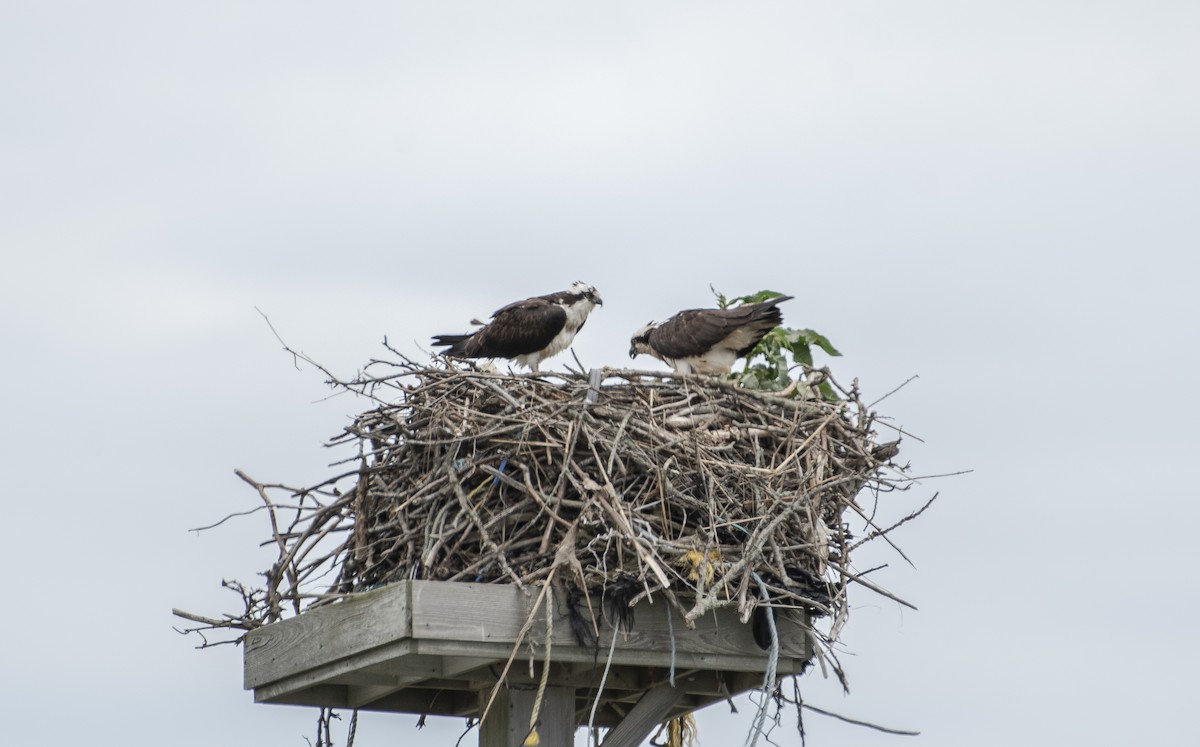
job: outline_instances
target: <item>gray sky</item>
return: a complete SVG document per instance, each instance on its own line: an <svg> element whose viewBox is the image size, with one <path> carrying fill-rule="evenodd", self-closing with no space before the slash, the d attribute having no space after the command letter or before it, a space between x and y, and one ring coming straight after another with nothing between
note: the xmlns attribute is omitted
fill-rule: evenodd
<svg viewBox="0 0 1200 747"><path fill-rule="evenodd" d="M269 560L256 546L266 529L256 517L198 536L186 530L253 506L256 498L232 473L238 466L260 480L303 484L323 477L335 455L321 447L363 403L328 395L317 371L296 371L253 308L263 308L289 343L347 376L381 350L382 337L408 351L512 300L586 280L606 299L574 346L585 365L622 365L633 328L710 300L709 283L735 295L768 287L792 294L786 322L826 333L846 355L832 362L835 375L880 396L916 373L921 377L879 407L922 439L903 448L918 475L973 469L969 476L927 482L883 508L897 517L940 490L936 508L895 537L918 567L882 552L859 563L891 562L879 578L921 609L916 614L860 589L846 639L851 696L815 676L802 683L814 705L924 734L907 740L807 716L811 745L1190 744L1200 565L1191 530L1200 520L1196 487L1175 473L1195 460L1200 174L1200 7L1192 2L556 3L0 2L0 247L1 417L8 528L0 553L10 579L0 627L5 736L15 744L305 744L315 711L254 704L240 686L240 650L195 651L172 630L171 606L213 612L234 606L221 578L251 579ZM436 719L418 734L411 716L364 716L357 745L453 744L462 722ZM718 706L701 715L701 745L741 744L752 710L743 699L737 718ZM788 720L776 741L799 744Z"/></svg>

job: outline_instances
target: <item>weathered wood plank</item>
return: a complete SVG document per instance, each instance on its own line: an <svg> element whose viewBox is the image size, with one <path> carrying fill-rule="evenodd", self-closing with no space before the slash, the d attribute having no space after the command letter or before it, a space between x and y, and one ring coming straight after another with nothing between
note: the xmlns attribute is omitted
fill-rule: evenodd
<svg viewBox="0 0 1200 747"><path fill-rule="evenodd" d="M393 682L383 685L349 686L346 697L347 708L362 708L391 694L405 689L411 686L430 681L428 677L417 675L395 677Z"/></svg>
<svg viewBox="0 0 1200 747"><path fill-rule="evenodd" d="M394 693L364 706L363 710L390 712L413 713L427 713L431 715L454 716L465 716L478 713L478 696L476 691L460 691L440 689L410 688Z"/></svg>
<svg viewBox="0 0 1200 747"><path fill-rule="evenodd" d="M597 687L604 674L604 664L595 665L591 662L557 662L551 672L550 681L557 685L584 689ZM651 677L650 673L659 673L663 670L641 666L635 667L618 665L610 667L605 682L605 692L620 691L636 691L640 693L657 683L660 678ZM520 671L509 671L508 680L521 682L539 681L541 670L540 665L531 677L525 667Z"/></svg>
<svg viewBox="0 0 1200 747"><path fill-rule="evenodd" d="M339 677L333 681L338 684L358 685L387 684L400 677L418 677L424 679L444 676L443 657L414 654L411 640L402 641L409 653L397 659L388 659L372 665L362 667L350 675Z"/></svg>
<svg viewBox="0 0 1200 747"><path fill-rule="evenodd" d="M361 708L379 699L410 686L445 676L454 676L445 674L441 657L422 656L417 654L410 655L378 664L368 670L378 677L380 672L390 670L394 673L385 681L380 681L361 683L349 683L346 699L348 708ZM411 645L411 641L403 641L407 645Z"/></svg>
<svg viewBox="0 0 1200 747"><path fill-rule="evenodd" d="M413 604L413 636L420 639L457 640L472 642L514 642L535 599L515 586L471 583L444 583L414 580L411 584L411 597Z"/></svg>
<svg viewBox="0 0 1200 747"><path fill-rule="evenodd" d="M409 587L405 584L395 584L376 590L354 595L339 603L303 613L299 616L264 627L247 634L244 649L244 686L249 689L392 642L411 636L411 617L409 603Z"/></svg>
<svg viewBox="0 0 1200 747"><path fill-rule="evenodd" d="M254 631L247 635L245 658L245 686L252 688L410 636L422 641L460 641L466 643L497 643L510 648L529 615L533 600L513 586L418 581L397 583ZM762 669L767 656L754 645L749 627L740 622L732 610L721 610L700 619L694 631L666 621L667 606L644 603L636 607L634 631L617 633L606 626L598 642L602 651L616 634L619 638L614 662L669 667L672 638L676 651L676 669L689 667L740 670ZM780 616L781 657L806 659L809 653L804 621L791 612ZM577 645L563 610L558 610L553 640L555 658L579 663L595 659L595 652ZM544 613L540 610L528 639L537 652L545 640ZM492 648L482 654L487 658L507 659L508 653ZM441 647L428 653L455 655L456 651ZM458 654L472 656L469 644Z"/></svg>
<svg viewBox="0 0 1200 747"><path fill-rule="evenodd" d="M254 688L255 702L277 702L280 697L299 690L319 685L336 683L343 677L352 675L361 669L393 661L400 661L406 658L412 653L413 643L410 639L404 639L386 646L382 646L352 657L344 658L319 666L303 669L293 675L280 678Z"/></svg>
<svg viewBox="0 0 1200 747"><path fill-rule="evenodd" d="M465 717L479 715L478 689L461 689L436 686L414 686L390 694L360 706L360 710L375 712L402 713L424 713L432 716ZM277 704L349 708L349 688L332 685L319 685L309 689L292 692L270 702ZM723 701L723 697L698 696L689 694L681 698L663 720ZM614 708L617 704L609 702L598 709L594 725L606 728L615 728L633 707L632 703L621 706L620 712ZM574 716L576 724L586 723L593 705L586 691L575 691ZM543 739L541 745L550 744Z"/></svg>
<svg viewBox="0 0 1200 747"><path fill-rule="evenodd" d="M476 670L504 663L493 657L449 656L443 656L442 661L442 668L443 676L449 678L463 677Z"/></svg>
<svg viewBox="0 0 1200 747"><path fill-rule="evenodd" d="M351 686L384 686L394 684L398 678L395 674L380 674L356 670L352 672L329 679L328 684Z"/></svg>
<svg viewBox="0 0 1200 747"><path fill-rule="evenodd" d="M706 669L736 671L764 671L768 661L766 655L726 654L705 654L677 652L675 658L676 669ZM423 654L464 655L479 657L491 657L503 664L512 652L512 643L484 643L449 640L416 639L413 643L416 651ZM670 668L672 657L669 650L628 649L618 645L613 657L613 665ZM597 661L595 653L591 648L563 645L554 647L552 657L555 662L588 663ZM778 669L780 674L798 673L802 668L803 659L779 658ZM541 659L543 649L539 644L532 647L535 660ZM601 662L608 657L604 653Z"/></svg>
<svg viewBox="0 0 1200 747"><path fill-rule="evenodd" d="M522 626L529 618L535 596L512 586L419 581L397 583L253 632L247 636L245 681L258 702L315 704L371 710L404 710L435 714L478 715L474 699L464 700L464 691L489 690L509 656ZM617 722L647 690L666 680L673 664L678 689L686 695L670 708L674 714L691 705L711 703L759 685L768 657L753 642L751 631L728 609L701 617L693 631L676 619L668 625L669 608L661 601L637 605L633 631L614 633L606 623L596 647L578 645L561 599L553 600L554 621L550 686L586 692L598 684L609 643L618 636L604 696L611 703L597 712L601 721ZM800 673L811 649L803 614L789 611L777 620L783 649L778 664L779 675ZM524 687L540 682L546 628L544 606L538 606L520 658L531 656L536 664L532 675L528 666L515 667L508 673L509 686Z"/></svg>
<svg viewBox="0 0 1200 747"><path fill-rule="evenodd" d="M662 683L646 692L622 721L608 735L602 743L602 747L638 747L643 741L659 724L668 719L671 711L684 695L684 691L678 687L673 687L668 683Z"/></svg>
<svg viewBox="0 0 1200 747"><path fill-rule="evenodd" d="M424 640L450 640L474 642L515 642L531 613L536 596L509 585L413 581L412 586L413 637ZM618 636L617 650L669 651L673 640L677 652L710 655L766 657L754 642L750 626L738 620L735 609L719 609L697 620L695 628L689 630L677 619L667 620L668 615L679 616L661 600L656 605L645 601L634 608L635 623L632 631L615 632L608 624L601 627L600 648L605 651L614 635ZM803 616L790 611L778 616L781 656L808 658L808 643ZM567 618L564 600L556 598L554 606L555 621L552 642L554 646L579 646ZM543 609L535 613L535 622L527 637L530 642L539 645L545 641L545 618Z"/></svg>
<svg viewBox="0 0 1200 747"><path fill-rule="evenodd" d="M385 682L352 683L347 696L348 707L362 707L383 697L412 685L433 680L461 679L466 673L496 664L496 660L490 658L452 657L438 657L415 654L386 664L396 673Z"/></svg>
<svg viewBox="0 0 1200 747"><path fill-rule="evenodd" d="M499 670L511 651L510 644L470 644L473 657L462 657L466 644L454 642L429 642L402 640L395 644L315 668L254 688L256 702L286 702L290 693L324 684L337 684L349 686L381 686L404 683L405 687L421 683L435 683L441 688L470 689L494 680L492 669ZM645 688L636 671L656 666L662 679L667 676L670 655L623 654L614 656L614 667L606 686L609 691L639 691ZM601 673L598 668L590 672L577 671L559 675L552 672L551 682L559 686L584 686L597 683ZM704 661L708 669L736 674L752 663L743 658L706 657ZM581 666L590 665L595 661L590 650L576 648L569 650L559 649L554 652L558 663L572 662ZM450 652L446 659L455 662L447 671L446 665L435 667L425 664L420 668L406 663L409 658L424 661L440 658L429 653ZM781 675L802 672L803 661L794 659L779 659L778 670ZM510 680L519 684L537 680L522 672L510 672ZM751 671L748 688L730 684L733 693L752 688L761 674ZM689 668L695 657L682 654L677 661L677 669ZM702 693L711 694L716 686L711 679L698 685ZM370 672L359 677L360 670L368 667ZM491 653L491 658L477 655L481 653ZM409 653L418 650L423 654Z"/></svg>

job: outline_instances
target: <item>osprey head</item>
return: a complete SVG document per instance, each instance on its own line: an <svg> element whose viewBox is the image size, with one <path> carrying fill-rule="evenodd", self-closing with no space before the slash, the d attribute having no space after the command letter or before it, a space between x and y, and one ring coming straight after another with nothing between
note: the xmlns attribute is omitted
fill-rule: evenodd
<svg viewBox="0 0 1200 747"><path fill-rule="evenodd" d="M638 355L644 353L653 355L653 351L649 344L649 335L658 326L655 322L651 322L636 331L632 337L629 353L630 358L633 359Z"/></svg>
<svg viewBox="0 0 1200 747"><path fill-rule="evenodd" d="M586 300L597 306L602 306L603 302L599 295L597 290L592 286L581 281L575 281L570 287L569 292L580 296L582 300Z"/></svg>

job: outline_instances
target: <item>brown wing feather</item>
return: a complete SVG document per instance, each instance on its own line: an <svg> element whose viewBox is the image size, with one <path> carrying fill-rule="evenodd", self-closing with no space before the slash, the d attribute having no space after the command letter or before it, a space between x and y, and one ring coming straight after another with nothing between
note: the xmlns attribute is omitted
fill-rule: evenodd
<svg viewBox="0 0 1200 747"><path fill-rule="evenodd" d="M782 323L782 315L776 305L791 298L784 296L759 303L726 309L693 309L682 311L653 330L649 336L650 345L666 358L685 358L702 354L726 339L730 334L743 327L751 327L754 332L753 342L737 351L738 357L747 354L767 332Z"/></svg>
<svg viewBox="0 0 1200 747"><path fill-rule="evenodd" d="M568 317L562 307L540 298L532 298L505 306L494 313L492 321L474 334L465 347L465 355L472 357L486 357L509 358L534 352L545 348L564 327Z"/></svg>

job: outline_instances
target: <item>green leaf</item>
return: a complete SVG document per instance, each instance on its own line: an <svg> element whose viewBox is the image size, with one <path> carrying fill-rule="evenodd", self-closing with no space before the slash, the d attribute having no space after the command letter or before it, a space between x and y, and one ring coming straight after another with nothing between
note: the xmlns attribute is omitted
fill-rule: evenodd
<svg viewBox="0 0 1200 747"><path fill-rule="evenodd" d="M801 330L801 332L810 344L815 344L831 356L841 356L841 354L826 337L810 329Z"/></svg>
<svg viewBox="0 0 1200 747"><path fill-rule="evenodd" d="M796 360L810 367L814 365L810 346L805 342L798 342L789 347Z"/></svg>
<svg viewBox="0 0 1200 747"><path fill-rule="evenodd" d="M819 391L825 400L829 402L838 402L840 397L829 382L830 381L822 381L818 386Z"/></svg>
<svg viewBox="0 0 1200 747"><path fill-rule="evenodd" d="M784 327L777 327L764 336L755 348L745 359L745 366L739 375L731 373L729 378L745 388L772 391L781 391L793 383L790 372L796 362L812 369L814 363L812 346L816 346L832 357L841 355L828 338L811 329L796 329ZM762 290L753 294L729 298L710 284L710 288L720 308L759 302L785 295L771 290ZM819 396L829 401L835 402L841 400L832 385L826 381L816 386ZM802 392L811 391L811 387L803 386L796 390L799 397ZM805 376L802 372L797 379L803 384Z"/></svg>

